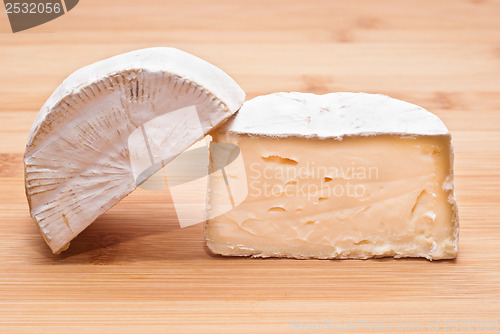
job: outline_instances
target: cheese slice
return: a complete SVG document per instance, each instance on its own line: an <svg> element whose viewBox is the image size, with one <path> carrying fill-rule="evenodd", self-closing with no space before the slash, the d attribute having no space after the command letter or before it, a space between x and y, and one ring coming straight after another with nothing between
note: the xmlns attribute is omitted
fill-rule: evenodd
<svg viewBox="0 0 500 334"><path fill-rule="evenodd" d="M214 172L209 179L208 205L210 209L205 227L207 245L213 253L232 256L275 257L333 259L363 259L375 257L423 257L430 260L451 259L457 257L458 220L453 183L453 153L450 134L439 118L418 106L381 95L358 93L334 93L323 95L299 93L278 93L252 99L244 104L240 111L220 128L211 133L214 145L232 145L237 148L246 168L225 171L224 178ZM246 198L228 209L221 206L232 184L248 193Z"/></svg>
<svg viewBox="0 0 500 334"><path fill-rule="evenodd" d="M59 253L67 248L71 240L103 213L131 192L158 170L238 110L245 98L244 92L225 72L194 56L173 48L151 48L128 53L107 59L85 67L72 74L57 88L44 105L34 122L28 141L24 160L26 193L30 208L30 213L46 241L54 253Z"/></svg>

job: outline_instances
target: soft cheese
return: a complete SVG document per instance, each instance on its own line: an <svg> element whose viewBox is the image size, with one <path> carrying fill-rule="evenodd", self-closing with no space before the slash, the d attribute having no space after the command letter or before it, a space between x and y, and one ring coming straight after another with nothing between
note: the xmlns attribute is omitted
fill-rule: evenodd
<svg viewBox="0 0 500 334"><path fill-rule="evenodd" d="M298 93L279 93L255 98L245 103L238 113L219 129L211 133L214 144L230 144L238 147L245 166L244 170L226 170L223 178L215 174L211 174L208 201L210 210L206 228L207 246L216 254L266 257L318 258L325 259L339 258L402 257L424 257L430 260L455 258L457 254L458 220L453 184L453 154L450 134L438 117L415 105L380 95L357 93L336 93L321 95ZM245 199L230 209L221 210L220 206L230 184L237 184L248 193Z"/></svg>
<svg viewBox="0 0 500 334"><path fill-rule="evenodd" d="M236 112L244 101L245 95L239 86L223 71L197 57L172 48L153 48L135 51L107 59L80 69L68 77L54 92L43 106L34 123L28 141L24 158L26 193L30 207L30 213L48 244L55 253L65 250L71 240L103 213L131 192L151 175Z"/></svg>

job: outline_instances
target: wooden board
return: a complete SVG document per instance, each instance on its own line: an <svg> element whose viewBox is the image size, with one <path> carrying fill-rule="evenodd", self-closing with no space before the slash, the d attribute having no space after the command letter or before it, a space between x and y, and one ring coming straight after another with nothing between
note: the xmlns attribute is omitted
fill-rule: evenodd
<svg viewBox="0 0 500 334"><path fill-rule="evenodd" d="M86 0L62 17L29 31L12 34L4 10L0 17L0 333L77 333L81 332L152 333L229 333L374 332L367 326L392 326L392 332L471 332L463 329L453 330L451 320L474 321L473 330L483 321L500 321L500 51L500 2L492 0L332 1L265 0L166 1L108 1ZM321 93L336 91L360 91L386 94L421 105L440 116L452 132L456 158L456 187L461 227L458 259L454 261L399 260L335 261L229 258L212 256L205 247L202 224L180 229L167 193L138 190L85 230L61 256L52 255L30 218L24 192L22 157L27 136L35 115L48 96L67 75L82 66L122 52L149 46L173 46L200 56L228 72L251 97L278 91L299 91ZM297 327L324 321L322 329L303 331ZM341 330L326 326L338 325L349 324ZM427 327L438 323L438 331Z"/></svg>

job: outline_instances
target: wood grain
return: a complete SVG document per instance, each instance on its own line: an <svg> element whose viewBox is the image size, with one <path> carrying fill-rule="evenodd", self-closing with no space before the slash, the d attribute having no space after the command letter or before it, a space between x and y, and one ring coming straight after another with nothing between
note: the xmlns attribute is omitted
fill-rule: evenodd
<svg viewBox="0 0 500 334"><path fill-rule="evenodd" d="M34 29L12 35L3 9L0 18L0 333L118 332L123 333L264 333L321 332L293 330L293 321L308 323L326 321L340 322L359 321L399 324L423 323L423 327L398 331L429 333L445 332L445 320L500 320L500 73L500 2L492 0L332 1L265 0L165 1L109 1L85 0L66 15ZM308 261L273 259L224 258L211 255L205 247L202 224L180 229L168 194L139 189L100 218L72 242L71 248L59 256L51 254L30 218L24 192L22 157L30 126L41 105L64 78L79 67L122 52L149 46L174 46L199 56L226 70L244 89L249 98L277 91L301 91L319 93L334 91L360 91L386 94L421 105L440 116L451 130L455 147L456 185L461 227L458 259L454 261L397 260L389 259L362 261ZM374 332L364 327L329 332ZM439 321L440 330L429 331L428 324Z"/></svg>

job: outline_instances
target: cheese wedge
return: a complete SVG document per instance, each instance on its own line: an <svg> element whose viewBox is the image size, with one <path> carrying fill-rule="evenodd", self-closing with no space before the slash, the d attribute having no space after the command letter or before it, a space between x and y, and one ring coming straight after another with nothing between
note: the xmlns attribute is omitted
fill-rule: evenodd
<svg viewBox="0 0 500 334"><path fill-rule="evenodd" d="M25 187L31 215L54 254L67 249L71 240L103 213L131 192L155 172L197 141L239 109L245 98L244 92L225 72L194 56L173 48L151 48L128 53L107 59L83 68L70 75L54 92L43 106L34 123L28 141L25 154Z"/></svg>
<svg viewBox="0 0 500 334"><path fill-rule="evenodd" d="M207 245L213 253L232 256L275 257L333 259L363 259L375 257L423 257L430 260L451 259L457 257L458 221L453 182L453 153L450 134L439 118L420 107L385 96L359 93L334 93L323 95L299 93L278 93L252 99L244 104L240 111L220 128L211 133L214 145L232 145L237 148L246 168L225 171L224 178L215 173L210 176L208 200L210 211L205 227ZM231 209L221 209L221 204L232 184L248 193L246 198Z"/></svg>

